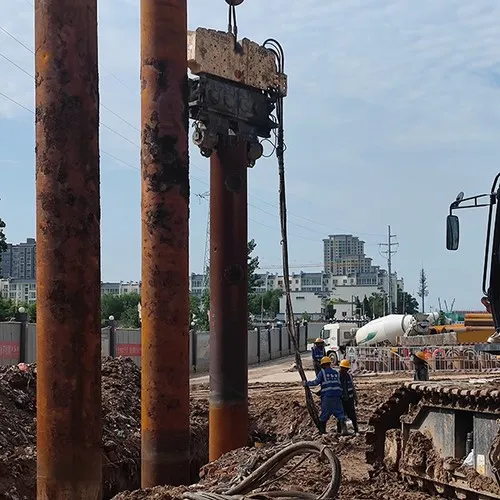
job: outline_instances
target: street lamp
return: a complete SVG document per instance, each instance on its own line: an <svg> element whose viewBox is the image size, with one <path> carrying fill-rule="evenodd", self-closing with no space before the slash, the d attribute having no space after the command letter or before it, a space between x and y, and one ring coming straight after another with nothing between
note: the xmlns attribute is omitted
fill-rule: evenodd
<svg viewBox="0 0 500 500"><path fill-rule="evenodd" d="M22 306L18 308L18 319L20 323L19 352L20 350L19 358L19 362L22 363L26 362L27 352L27 337L28 315L25 307Z"/></svg>
<svg viewBox="0 0 500 500"><path fill-rule="evenodd" d="M116 338L115 317L111 314L108 319L109 319L109 352L110 357L116 357Z"/></svg>

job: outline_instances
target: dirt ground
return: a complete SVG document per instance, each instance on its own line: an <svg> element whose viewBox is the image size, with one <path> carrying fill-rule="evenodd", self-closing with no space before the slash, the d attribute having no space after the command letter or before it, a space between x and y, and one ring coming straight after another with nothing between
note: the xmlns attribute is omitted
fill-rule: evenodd
<svg viewBox="0 0 500 500"><path fill-rule="evenodd" d="M306 411L303 390L298 383L298 373L285 371L292 361L286 360L274 365L270 365L251 370L249 392L251 422L248 448L237 450L206 466L201 469L199 489L210 490L249 471L250 464L253 469L291 441L320 439ZM152 491L124 492L140 488L140 369L129 359L105 359L103 363L103 490L105 499L162 499L179 498L184 489L158 488ZM31 365L24 372L15 367L0 368L0 500L35 500L36 461L36 365ZM330 423L329 434L321 439L335 450L341 462L342 478L339 498L360 499L401 499L416 500L434 498L421 493L412 491L393 477L385 475L370 476L370 468L365 462L364 436L339 438L334 435L334 424ZM208 387L205 376L192 379L191 404L191 434L192 474L193 481L198 481L198 469L208 462ZM357 377L356 382L359 395L358 416L362 432L373 410L386 399L401 382L403 377ZM319 493L330 478L325 464L311 458L273 486ZM263 448L253 447L256 441L265 443Z"/></svg>

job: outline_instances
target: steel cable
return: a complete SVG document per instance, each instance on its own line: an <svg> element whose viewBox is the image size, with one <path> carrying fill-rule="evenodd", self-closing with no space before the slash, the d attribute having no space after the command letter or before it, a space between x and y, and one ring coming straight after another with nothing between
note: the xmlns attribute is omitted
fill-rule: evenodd
<svg viewBox="0 0 500 500"><path fill-rule="evenodd" d="M281 499L292 498L306 500L316 500L333 499L337 496L341 480L341 467L340 462L332 449L320 443L304 441L293 444L285 448L268 460L237 485L224 492L208 492L200 491L184 493L183 498L187 500L225 500L252 499L262 499L277 498ZM282 468L295 457L303 454L311 456L315 455L328 461L331 471L331 480L320 495L305 492L280 490L252 493L256 490L271 483L270 479ZM281 475L278 479L283 478L304 461L302 459L294 468Z"/></svg>
<svg viewBox="0 0 500 500"><path fill-rule="evenodd" d="M286 148L284 137L284 98L278 94L276 102L276 116L278 125L276 151L276 155L278 159L279 175L279 197L282 253L283 274L286 302L286 323L289 336L295 350L295 357L297 370L303 382L307 380L303 366L302 361L294 317L291 295L289 276L289 262L287 228L287 214L285 180L285 168L284 155ZM285 67L285 60L284 51L280 43L274 39L267 39L263 45L274 53L277 60L278 71L284 73ZM320 430L320 422L316 405L309 387L305 387L305 395L308 412L315 426Z"/></svg>

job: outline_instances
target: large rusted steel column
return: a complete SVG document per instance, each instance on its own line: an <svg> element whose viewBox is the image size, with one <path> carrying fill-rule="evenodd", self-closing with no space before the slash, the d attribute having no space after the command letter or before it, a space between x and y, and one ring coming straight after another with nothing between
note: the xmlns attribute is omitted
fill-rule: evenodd
<svg viewBox="0 0 500 500"><path fill-rule="evenodd" d="M248 275L247 252L247 142L233 137L222 137L217 153L211 155L210 192L210 400L209 423L209 458L212 462L228 451L247 445L248 437L248 365L247 361L248 341Z"/></svg>
<svg viewBox="0 0 500 500"><path fill-rule="evenodd" d="M189 334L188 233L189 225L188 133L187 86L187 0L141 0L142 159L142 445L142 487L149 487L162 484L188 484L190 478L189 437Z"/></svg>
<svg viewBox="0 0 500 500"><path fill-rule="evenodd" d="M100 374L101 352L100 303L100 193L98 131L99 121L97 27L97 0L35 0L36 126L37 282L37 498L55 500L101 499L101 383Z"/></svg>

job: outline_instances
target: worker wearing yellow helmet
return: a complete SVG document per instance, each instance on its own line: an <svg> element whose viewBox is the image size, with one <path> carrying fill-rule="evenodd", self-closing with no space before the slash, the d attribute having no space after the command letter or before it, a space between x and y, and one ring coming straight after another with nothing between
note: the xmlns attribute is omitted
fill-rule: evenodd
<svg viewBox="0 0 500 500"><path fill-rule="evenodd" d="M429 381L429 369L424 351L417 351L413 356L413 360L415 368L414 377L414 381Z"/></svg>
<svg viewBox="0 0 500 500"><path fill-rule="evenodd" d="M321 359L326 356L325 345L324 340L320 338L316 338L316 339L312 348L311 351L314 369L317 376L321 370Z"/></svg>
<svg viewBox="0 0 500 500"><path fill-rule="evenodd" d="M347 359L343 359L340 363L340 381L342 389L342 401L344 413L345 415L352 423L354 431L357 435L359 432L355 404L357 404L357 395L352 376L349 372L351 365L350 361ZM339 422L337 425L337 432L341 431Z"/></svg>
<svg viewBox="0 0 500 500"><path fill-rule="evenodd" d="M338 421L342 435L348 435L342 403L342 391L339 372L331 367L332 360L328 356L323 356L320 361L320 371L314 381L304 381L303 384L306 387L321 386L320 396L321 400L320 433L325 435L328 419L333 415Z"/></svg>

